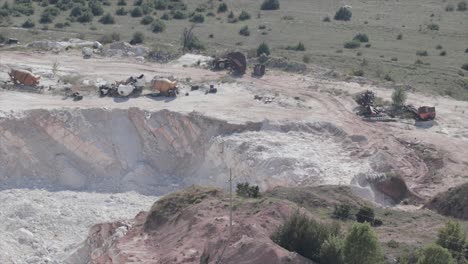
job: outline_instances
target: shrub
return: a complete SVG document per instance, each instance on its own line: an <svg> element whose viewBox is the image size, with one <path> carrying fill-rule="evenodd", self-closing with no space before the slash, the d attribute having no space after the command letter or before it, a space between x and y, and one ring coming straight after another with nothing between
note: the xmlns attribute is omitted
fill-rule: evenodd
<svg viewBox="0 0 468 264"><path fill-rule="evenodd" d="M200 6L199 4L195 10L197 12L201 12L199 13L204 12L207 10L207 6L204 4L200 4Z"/></svg>
<svg viewBox="0 0 468 264"><path fill-rule="evenodd" d="M201 42L196 36L193 32L193 31L195 27L193 24L190 28L184 28L184 29L181 36L181 43L183 51L190 50L204 50L205 48L203 44Z"/></svg>
<svg viewBox="0 0 468 264"><path fill-rule="evenodd" d="M332 217L336 219L345 220L349 218L350 216L351 206L348 204L341 204L339 205L335 205L334 210L332 214Z"/></svg>
<svg viewBox="0 0 468 264"><path fill-rule="evenodd" d="M447 52L446 51L442 51L438 54L441 56L446 56L447 54Z"/></svg>
<svg viewBox="0 0 468 264"><path fill-rule="evenodd" d="M52 16L55 17L59 15L60 14L60 10L55 7L48 7L44 9L43 13L48 13Z"/></svg>
<svg viewBox="0 0 468 264"><path fill-rule="evenodd" d="M4 43L7 39L7 37L6 37L2 34L0 32L0 43Z"/></svg>
<svg viewBox="0 0 468 264"><path fill-rule="evenodd" d="M95 0L91 1L89 1L88 4L89 7L94 16L99 16L103 14L104 12L104 10L101 3L99 1Z"/></svg>
<svg viewBox="0 0 468 264"><path fill-rule="evenodd" d="M464 259L464 246L466 242L466 237L461 227L459 222L453 221L448 221L443 228L439 230L437 242L436 243L440 246L449 250L453 258L458 259Z"/></svg>
<svg viewBox="0 0 468 264"><path fill-rule="evenodd" d="M143 43L144 41L144 34L141 32L138 31L134 33L132 38L130 42L132 45L139 44Z"/></svg>
<svg viewBox="0 0 468 264"><path fill-rule="evenodd" d="M144 16L140 22L140 23L144 25L148 25L152 23L154 20L155 19L151 16L149 15L145 15L147 16Z"/></svg>
<svg viewBox="0 0 468 264"><path fill-rule="evenodd" d="M368 38L367 34L359 33L353 38L353 40L357 40L361 42L369 42L369 38Z"/></svg>
<svg viewBox="0 0 468 264"><path fill-rule="evenodd" d="M462 65L461 68L462 69L466 71L468 71L468 63L466 63Z"/></svg>
<svg viewBox="0 0 468 264"><path fill-rule="evenodd" d="M169 14L166 12L161 16L161 19L165 20L169 20L170 18Z"/></svg>
<svg viewBox="0 0 468 264"><path fill-rule="evenodd" d="M270 55L270 50L268 45L264 42L258 46L257 51L257 56L259 56L263 54Z"/></svg>
<svg viewBox="0 0 468 264"><path fill-rule="evenodd" d="M415 61L416 66L417 65L421 65L424 64L422 60L418 59Z"/></svg>
<svg viewBox="0 0 468 264"><path fill-rule="evenodd" d="M187 14L179 10L175 11L173 14L173 18L176 19L185 19L187 18Z"/></svg>
<svg viewBox="0 0 468 264"><path fill-rule="evenodd" d="M228 8L226 3L222 2L218 7L217 11L218 13L222 13L227 12Z"/></svg>
<svg viewBox="0 0 468 264"><path fill-rule="evenodd" d="M306 215L296 212L284 222L272 236L273 241L287 250L296 252L301 255L314 261L320 261L320 254L321 246L326 240L332 236L337 236L339 233L339 226L335 224L329 224L321 223L309 218Z"/></svg>
<svg viewBox="0 0 468 264"><path fill-rule="evenodd" d="M99 20L100 23L105 24L114 24L115 22L115 20L113 16L109 13L105 14L107 15L102 16Z"/></svg>
<svg viewBox="0 0 468 264"><path fill-rule="evenodd" d="M402 40L403 36L402 32L401 34L400 32L397 36L397 40Z"/></svg>
<svg viewBox="0 0 468 264"><path fill-rule="evenodd" d="M453 4L449 4L445 7L445 11L450 12L454 11L455 9L454 5Z"/></svg>
<svg viewBox="0 0 468 264"><path fill-rule="evenodd" d="M204 15L202 14L195 14L190 20L191 22L196 23L203 23L205 19Z"/></svg>
<svg viewBox="0 0 468 264"><path fill-rule="evenodd" d="M142 11L144 15L150 14L152 12L153 8L147 3L143 3L141 6Z"/></svg>
<svg viewBox="0 0 468 264"><path fill-rule="evenodd" d="M246 183L238 183L236 189L236 193L238 196L252 198L258 198L259 196L259 188L257 185L253 186L250 186L248 182L244 182Z"/></svg>
<svg viewBox="0 0 468 264"><path fill-rule="evenodd" d="M427 25L427 27L429 30L438 31L439 29L439 25L434 23L431 23Z"/></svg>
<svg viewBox="0 0 468 264"><path fill-rule="evenodd" d="M240 14L238 18L241 21L247 20L251 18L250 14L247 12L243 10Z"/></svg>
<svg viewBox="0 0 468 264"><path fill-rule="evenodd" d="M280 8L280 5L279 0L264 0L262 4L261 5L261 10L276 10Z"/></svg>
<svg viewBox="0 0 468 264"><path fill-rule="evenodd" d="M266 29L266 25L261 25L257 28L262 30L265 29ZM467 50L468 50L468 49L467 48Z"/></svg>
<svg viewBox="0 0 468 264"><path fill-rule="evenodd" d="M364 47L366 48L370 48L371 46L370 42L369 44L368 42L367 45L366 43Z"/></svg>
<svg viewBox="0 0 468 264"><path fill-rule="evenodd" d="M106 44L111 43L115 41L120 41L120 34L115 32L114 33L103 35L99 40L102 44Z"/></svg>
<svg viewBox="0 0 468 264"><path fill-rule="evenodd" d="M352 227L350 231L345 240L343 251L344 256L347 264L378 264L383 263L383 255L379 243L377 236L368 223L355 223Z"/></svg>
<svg viewBox="0 0 468 264"><path fill-rule="evenodd" d="M14 14L17 13L27 16L33 15L34 13L34 7L33 7L31 2L27 2L29 3L16 3L11 7L9 11Z"/></svg>
<svg viewBox="0 0 468 264"><path fill-rule="evenodd" d="M289 46L285 48L288 50L301 51L305 51L306 49L303 43L301 42L298 43L298 44L294 46Z"/></svg>
<svg viewBox="0 0 468 264"><path fill-rule="evenodd" d="M468 48L466 48L465 51L465 53L468 53Z"/></svg>
<svg viewBox="0 0 468 264"><path fill-rule="evenodd" d="M310 63L311 61L311 57L310 56L306 54L306 55L303 56L302 61L305 63Z"/></svg>
<svg viewBox="0 0 468 264"><path fill-rule="evenodd" d="M125 8L121 7L122 8L118 8L115 13L116 15L121 16L126 16L128 13L127 9L126 11Z"/></svg>
<svg viewBox="0 0 468 264"><path fill-rule="evenodd" d="M329 238L325 240L320 249L320 263L323 264L345 264L344 258L343 255L343 240L335 236L330 236Z"/></svg>
<svg viewBox="0 0 468 264"><path fill-rule="evenodd" d="M158 33L163 32L166 28L166 26L164 22L158 19L156 19L151 25L151 29L153 33Z"/></svg>
<svg viewBox="0 0 468 264"><path fill-rule="evenodd" d="M352 14L351 10L349 8L345 7L340 7L338 11L335 14L334 19L336 20L347 21L351 20Z"/></svg>
<svg viewBox="0 0 468 264"><path fill-rule="evenodd" d="M375 216L374 210L372 207L366 206L362 206L356 214L356 219L359 223L370 222L368 223L373 223Z"/></svg>
<svg viewBox="0 0 468 264"><path fill-rule="evenodd" d="M134 1L133 5L136 6L141 6L143 4L143 0L134 0Z"/></svg>
<svg viewBox="0 0 468 264"><path fill-rule="evenodd" d="M440 44L436 46L436 49L441 50L443 48L442 45L440 45Z"/></svg>
<svg viewBox="0 0 468 264"><path fill-rule="evenodd" d="M82 15L82 14L85 10L84 6L80 5L76 5L71 9L70 13L70 16L73 17L78 17Z"/></svg>
<svg viewBox="0 0 468 264"><path fill-rule="evenodd" d="M364 71L361 69L353 69L351 73L353 76L357 76L360 77L364 76ZM370 222L373 223L373 222L374 221Z"/></svg>
<svg viewBox="0 0 468 264"><path fill-rule="evenodd" d="M39 20L39 23L43 24L52 23L54 18L50 13L43 12Z"/></svg>
<svg viewBox="0 0 468 264"><path fill-rule="evenodd" d="M429 245L422 250L421 255L418 260L417 264L455 264L455 262L451 256L449 251L446 249L438 245Z"/></svg>
<svg viewBox="0 0 468 264"><path fill-rule="evenodd" d="M131 16L134 17L140 17L144 14L143 13L140 7L135 7L131 12Z"/></svg>
<svg viewBox="0 0 468 264"><path fill-rule="evenodd" d="M424 50L418 50L417 52L416 50L416 55L419 56L428 56L428 52Z"/></svg>
<svg viewBox="0 0 468 264"><path fill-rule="evenodd" d="M389 82L394 80L393 79L390 75L391 74L387 73L384 75L384 80L389 81ZM376 220L378 220L377 218Z"/></svg>
<svg viewBox="0 0 468 264"><path fill-rule="evenodd" d="M22 25L23 28L32 28L36 25L35 24L29 17Z"/></svg>
<svg viewBox="0 0 468 264"><path fill-rule="evenodd" d="M405 104L405 102L407 98L407 96L405 88L400 86L401 87L396 87L392 94L392 101L394 106L399 107L400 107Z"/></svg>
<svg viewBox="0 0 468 264"><path fill-rule="evenodd" d="M393 240L391 240L387 242L387 246L391 248L397 248L399 247L399 243L392 239Z"/></svg>
<svg viewBox="0 0 468 264"><path fill-rule="evenodd" d="M462 1L458 3L457 6L457 11L466 11L467 9L467 3L464 1Z"/></svg>
<svg viewBox="0 0 468 264"><path fill-rule="evenodd" d="M119 6L126 6L127 5L126 0L119 0L117 4Z"/></svg>
<svg viewBox="0 0 468 264"><path fill-rule="evenodd" d="M361 42L357 40L351 40L353 41L348 41L344 43L344 48L351 49L359 48L361 44L360 44Z"/></svg>
<svg viewBox="0 0 468 264"><path fill-rule="evenodd" d="M324 22L331 22L331 20L329 16L328 15L326 16L321 20Z"/></svg>
<svg viewBox="0 0 468 264"><path fill-rule="evenodd" d="M248 27L249 26L245 26L241 28L239 32L240 35L245 36L250 36L250 31Z"/></svg>
<svg viewBox="0 0 468 264"><path fill-rule="evenodd" d="M154 2L154 8L157 10L166 10L167 8L167 2L163 0L158 0Z"/></svg>

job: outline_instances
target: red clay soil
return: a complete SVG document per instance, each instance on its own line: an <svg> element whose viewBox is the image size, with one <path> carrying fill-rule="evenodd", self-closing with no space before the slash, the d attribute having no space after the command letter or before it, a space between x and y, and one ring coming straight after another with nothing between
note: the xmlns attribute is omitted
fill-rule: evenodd
<svg viewBox="0 0 468 264"><path fill-rule="evenodd" d="M85 260L95 264L148 263L168 264L173 263L200 263L209 264L213 263L234 264L278 264L283 263L306 264L315 263L297 254L286 250L277 245L270 239L271 235L285 218L298 209L293 204L283 201L273 201L266 199L244 199L236 198L234 202L232 238L229 238L229 200L226 195L215 189L192 187L181 192L175 193L165 197L155 203L149 212L141 212L129 223L120 222L99 224L92 228L84 247L75 254L75 259Z"/></svg>

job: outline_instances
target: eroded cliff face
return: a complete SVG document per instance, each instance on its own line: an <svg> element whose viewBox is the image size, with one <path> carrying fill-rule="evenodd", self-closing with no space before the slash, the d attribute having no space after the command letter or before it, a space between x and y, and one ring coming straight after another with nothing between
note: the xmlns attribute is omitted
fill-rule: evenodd
<svg viewBox="0 0 468 264"><path fill-rule="evenodd" d="M9 116L0 120L0 177L2 189L27 187L54 190L82 190L102 192L122 192L134 190L143 194L160 195L194 184L222 186L227 181L228 168L232 169L237 181L248 181L267 187L276 185L321 184L348 184L355 175L368 172L370 167L367 159L351 158L352 153L359 149L358 144L352 142L344 132L327 122L271 124L267 121L256 123L234 124L193 113L183 114L167 111L150 112L134 108L127 110L86 109L62 110L30 110L19 116Z"/></svg>

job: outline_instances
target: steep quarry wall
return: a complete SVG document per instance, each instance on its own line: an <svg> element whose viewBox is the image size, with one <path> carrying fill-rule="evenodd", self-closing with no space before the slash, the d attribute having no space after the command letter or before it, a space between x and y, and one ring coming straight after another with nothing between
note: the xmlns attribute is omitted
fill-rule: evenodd
<svg viewBox="0 0 468 264"><path fill-rule="evenodd" d="M187 115L168 111L150 112L132 108L128 110L85 109L65 110L30 110L18 116L5 116L0 121L0 180L2 189L21 188L45 188L49 190L83 190L101 192L116 192L135 191L148 195L161 195L194 184L201 184L222 186L226 184L228 168L232 168L237 181L249 181L267 187L279 184L286 185L311 184L348 184L355 175L366 173L371 169L366 159L354 159L349 156L359 147L344 132L327 122L271 124L267 121L255 123L234 124L193 113Z"/></svg>

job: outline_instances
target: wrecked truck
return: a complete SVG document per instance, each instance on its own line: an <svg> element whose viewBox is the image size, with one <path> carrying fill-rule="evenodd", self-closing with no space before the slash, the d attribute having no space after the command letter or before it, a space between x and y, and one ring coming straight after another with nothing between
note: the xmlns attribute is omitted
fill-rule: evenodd
<svg viewBox="0 0 468 264"><path fill-rule="evenodd" d="M145 85L144 75L142 74L137 77L132 76L125 80L116 82L110 85L101 85L99 88L99 92L101 97L107 96L114 97L120 96L121 97L126 97L138 92L141 92Z"/></svg>
<svg viewBox="0 0 468 264"><path fill-rule="evenodd" d="M172 97L176 96L179 92L177 86L177 82L175 81L170 81L169 79L161 78L154 78L151 82L151 87L154 91L158 91L160 95Z"/></svg>

